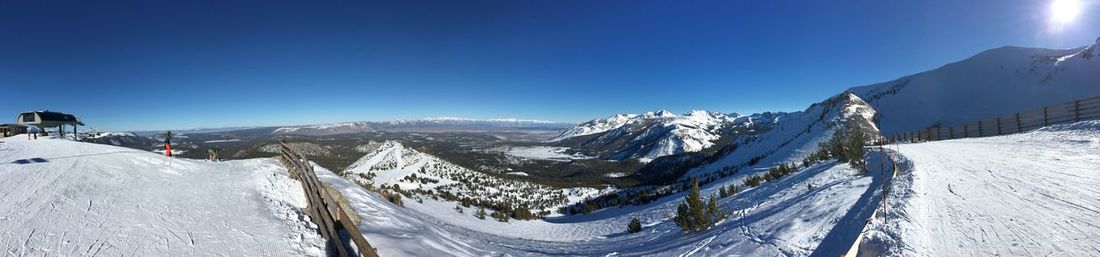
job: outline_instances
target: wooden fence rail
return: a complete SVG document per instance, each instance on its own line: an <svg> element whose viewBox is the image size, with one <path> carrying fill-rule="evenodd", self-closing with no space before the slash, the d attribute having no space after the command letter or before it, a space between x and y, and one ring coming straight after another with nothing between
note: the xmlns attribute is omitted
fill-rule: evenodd
<svg viewBox="0 0 1100 257"><path fill-rule="evenodd" d="M1025 132L1051 125L1091 120L1100 120L1100 96L1096 96L1048 106L1036 109L1011 114L950 127L942 127L938 126L916 131L886 136L883 143L933 141L952 139L1004 135Z"/></svg>
<svg viewBox="0 0 1100 257"><path fill-rule="evenodd" d="M288 170L292 177L300 181L307 198L308 205L305 212L317 226L320 234L329 242L333 243L338 256L345 257L354 256L354 252L349 252L351 248L344 242L353 242L360 255L366 257L378 257L377 251L367 241L351 218L358 214L353 210L343 207L334 199L344 199L331 195L330 190L326 190L327 185L323 184L317 177L312 166L306 158L289 147L284 140L280 140L282 163Z"/></svg>

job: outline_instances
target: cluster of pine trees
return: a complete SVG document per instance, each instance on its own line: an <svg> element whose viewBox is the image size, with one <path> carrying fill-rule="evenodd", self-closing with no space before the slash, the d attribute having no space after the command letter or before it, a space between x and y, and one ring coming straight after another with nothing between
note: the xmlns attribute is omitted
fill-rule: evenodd
<svg viewBox="0 0 1100 257"><path fill-rule="evenodd" d="M827 144L828 153L830 157L835 158L842 162L848 162L854 168L862 172L867 172L867 164L864 158L864 148L866 144L867 138L866 134L861 130L857 128L850 131L848 133L836 132Z"/></svg>
<svg viewBox="0 0 1100 257"><path fill-rule="evenodd" d="M700 193L697 179L693 179L693 188L685 198L684 202L679 205L673 219L678 226L686 232L702 231L711 227L718 222L726 218L729 215L724 211L719 209L717 202L717 196L712 196L704 203L703 199Z"/></svg>
<svg viewBox="0 0 1100 257"><path fill-rule="evenodd" d="M720 187L720 191L719 193L720 197L725 198L733 195L739 192L740 188L735 184L729 184L728 186L724 186Z"/></svg>

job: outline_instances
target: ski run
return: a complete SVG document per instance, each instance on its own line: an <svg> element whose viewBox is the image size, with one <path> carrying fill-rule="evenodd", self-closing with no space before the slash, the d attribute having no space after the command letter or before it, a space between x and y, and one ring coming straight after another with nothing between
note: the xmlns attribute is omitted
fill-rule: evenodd
<svg viewBox="0 0 1100 257"><path fill-rule="evenodd" d="M324 256L324 241L314 231L313 225L301 211L307 202L299 184L288 176L285 169L273 158L218 162L183 159L166 159L163 155L133 149L53 138L27 139L24 134L0 140L0 255L7 256Z"/></svg>
<svg viewBox="0 0 1100 257"><path fill-rule="evenodd" d="M421 202L406 200L404 209L323 168L316 169L320 178L344 194L362 218L359 228L382 256L833 256L845 254L856 239L863 239L858 251L864 255L929 256L964 256L979 255L1024 256L1051 255L1087 256L1100 254L1092 239L1100 233L1100 201L1096 197L1100 163L1100 121L1053 126L1023 134L887 146L902 167L892 179L892 164L879 171L880 153L868 147L869 172L860 174L845 163L823 162L718 201L732 216L706 231L685 234L669 219L685 193L673 194L646 205L608 208L588 215L552 216L542 220L513 220L507 223L475 218L475 207L457 213L454 202L425 199ZM325 254L324 243L301 210L306 204L300 187L273 158L213 162L167 158L150 152L53 138L31 140L17 136L0 139L0 243L3 255L20 256L320 256ZM871 217L880 204L882 180L892 180L885 219ZM737 183L754 172L744 172L704 186L703 195L716 194L719 185ZM626 223L635 216L643 222L642 233L626 233Z"/></svg>

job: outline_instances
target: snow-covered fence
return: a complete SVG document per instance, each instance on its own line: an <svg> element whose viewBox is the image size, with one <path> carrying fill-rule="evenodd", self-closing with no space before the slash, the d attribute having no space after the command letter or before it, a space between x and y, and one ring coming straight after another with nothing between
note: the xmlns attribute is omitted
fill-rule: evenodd
<svg viewBox="0 0 1100 257"><path fill-rule="evenodd" d="M369 257L378 257L377 251L366 240L351 217L358 214L353 210L341 206L336 200L344 197L330 195L334 193L339 194L337 190L325 190L328 186L323 184L317 177L312 165L306 158L289 147L285 141L280 141L281 160L283 165L286 166L291 176L300 181L307 197L308 205L306 211L318 228L321 235L330 242L334 244L338 256L344 257L355 256L354 252L349 252L349 249L357 249L360 256ZM345 242L353 243L350 248Z"/></svg>
<svg viewBox="0 0 1100 257"><path fill-rule="evenodd" d="M993 136L1020 133L1055 124L1070 123L1091 120L1100 120L1100 96L1096 96L1048 106L1040 108L951 127L943 127L937 126L922 130L886 136L884 143L933 141L962 138Z"/></svg>

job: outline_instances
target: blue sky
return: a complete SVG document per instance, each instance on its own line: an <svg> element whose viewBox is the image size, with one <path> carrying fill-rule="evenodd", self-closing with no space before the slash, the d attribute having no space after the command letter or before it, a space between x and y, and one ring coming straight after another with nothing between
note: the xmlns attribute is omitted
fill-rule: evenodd
<svg viewBox="0 0 1100 257"><path fill-rule="evenodd" d="M1045 1L513 1L342 1L318 3L310 1L0 1L0 83L4 87L0 115L14 119L20 111L46 109L75 113L96 129L119 130L303 124L361 120L384 120L447 116L582 121L615 113L667 109L675 112L702 109L725 112L796 111L850 87L885 81L963 59L984 50L1005 45L1069 48L1091 44L1100 34L1100 5L1091 3L1077 21L1053 29Z"/></svg>

